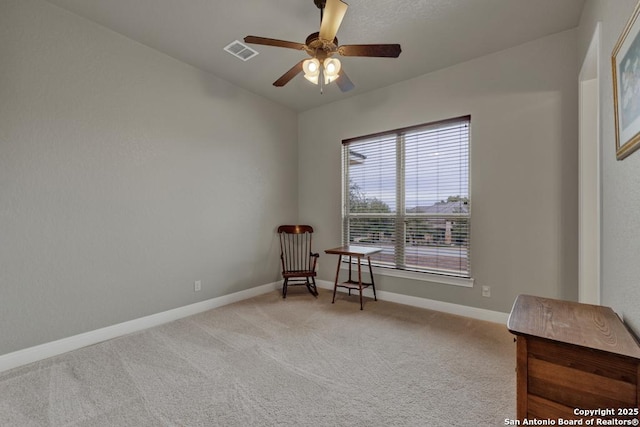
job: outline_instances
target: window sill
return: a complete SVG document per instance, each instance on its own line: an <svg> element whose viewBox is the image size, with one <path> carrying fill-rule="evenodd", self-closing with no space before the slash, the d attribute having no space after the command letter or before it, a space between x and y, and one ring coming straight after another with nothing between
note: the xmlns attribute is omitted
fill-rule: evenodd
<svg viewBox="0 0 640 427"><path fill-rule="evenodd" d="M472 288L474 285L474 278L466 278L413 271L388 268L384 268L373 266L373 273L378 275L402 278L429 282L448 285L458 286ZM348 271L348 263L343 262L341 266L341 270ZM368 273L368 268L365 263L361 266L363 267L362 271ZM355 270L357 275L357 269L353 269Z"/></svg>

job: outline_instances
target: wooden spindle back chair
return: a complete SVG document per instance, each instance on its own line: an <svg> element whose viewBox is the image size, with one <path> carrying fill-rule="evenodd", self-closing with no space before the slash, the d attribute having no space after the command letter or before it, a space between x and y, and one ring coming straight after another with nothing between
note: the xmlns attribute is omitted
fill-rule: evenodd
<svg viewBox="0 0 640 427"><path fill-rule="evenodd" d="M313 228L308 225L283 225L278 228L280 239L283 284L283 298L286 298L288 285L305 285L312 295L317 296L318 294L315 280L317 260L320 254L312 252L312 240Z"/></svg>

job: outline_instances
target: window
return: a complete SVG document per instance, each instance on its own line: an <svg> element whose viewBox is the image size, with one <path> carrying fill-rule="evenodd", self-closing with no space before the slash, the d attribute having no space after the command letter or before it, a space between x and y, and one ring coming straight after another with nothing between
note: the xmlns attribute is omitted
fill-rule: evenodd
<svg viewBox="0 0 640 427"><path fill-rule="evenodd" d="M350 139L343 141L343 244L381 247L384 251L372 257L372 264L381 267L470 278L470 230L471 208L469 193L469 136L470 116L458 118Z"/></svg>

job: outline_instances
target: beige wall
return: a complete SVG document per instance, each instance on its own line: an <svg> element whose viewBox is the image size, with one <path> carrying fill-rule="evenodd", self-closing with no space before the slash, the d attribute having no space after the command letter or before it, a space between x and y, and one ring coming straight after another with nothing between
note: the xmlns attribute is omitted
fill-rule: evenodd
<svg viewBox="0 0 640 427"><path fill-rule="evenodd" d="M340 152L342 139L463 115L471 114L472 224L472 274L476 281L474 289L382 276L377 278L377 287L387 291L505 312L509 311L515 297L521 293L572 299L577 299L577 57L576 30L571 30L371 92L302 113L299 118L299 218L317 227L318 236L316 243L319 250L339 245L341 237L341 185ZM320 278L332 281L336 260L324 254L321 260ZM491 285L492 298L481 297L481 285Z"/></svg>
<svg viewBox="0 0 640 427"><path fill-rule="evenodd" d="M577 31L565 32L298 115L290 111L40 0L5 0L0 3L0 244L0 355L9 352L274 281L279 277L274 227L283 222L308 222L317 227L316 249L320 251L340 243L340 139L467 114L472 114L473 275L477 283L473 289L379 276L379 288L393 292L506 312L519 292L573 299L577 298ZM336 260L322 254L321 279L332 280ZM481 298L480 286L492 286L492 298ZM203 291L193 293L193 280L202 280ZM605 296L618 291L606 286ZM582 28L578 42L585 45Z"/></svg>
<svg viewBox="0 0 640 427"><path fill-rule="evenodd" d="M612 51L638 0L587 0L578 29L579 61L583 60L591 40L596 23L600 20L602 30L600 56L600 98L602 155L601 159L602 177L602 246L601 251L602 267L601 304L613 307L637 333L640 332L640 264L637 259L640 251L640 152L636 152L622 161L615 160L615 138L611 60Z"/></svg>
<svg viewBox="0 0 640 427"><path fill-rule="evenodd" d="M297 117L295 113L40 0L2 0L0 10L0 355L5 353L271 282L278 278L278 252L274 230L280 222L297 220ZM202 280L202 292L194 293L194 280Z"/></svg>

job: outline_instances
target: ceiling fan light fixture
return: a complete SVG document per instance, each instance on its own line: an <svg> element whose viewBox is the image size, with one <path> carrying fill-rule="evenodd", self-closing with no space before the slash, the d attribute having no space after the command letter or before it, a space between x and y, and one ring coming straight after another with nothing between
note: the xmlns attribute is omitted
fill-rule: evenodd
<svg viewBox="0 0 640 427"><path fill-rule="evenodd" d="M319 71L320 64L318 59L314 58L306 60L305 60L303 64L303 69L305 72L305 74L317 74Z"/></svg>
<svg viewBox="0 0 640 427"><path fill-rule="evenodd" d="M304 60L303 65L304 77L311 82L318 85L318 80L320 72L320 64L319 60L315 58L310 58L312 59Z"/></svg>
<svg viewBox="0 0 640 427"><path fill-rule="evenodd" d="M329 58L325 59L323 65L324 71L323 75L324 75L325 84L328 84L335 80L339 77L339 73L341 68L341 62L336 58Z"/></svg>
<svg viewBox="0 0 640 427"><path fill-rule="evenodd" d="M318 84L319 80L319 76L317 75L314 76L306 74L304 76L307 80L316 85Z"/></svg>

